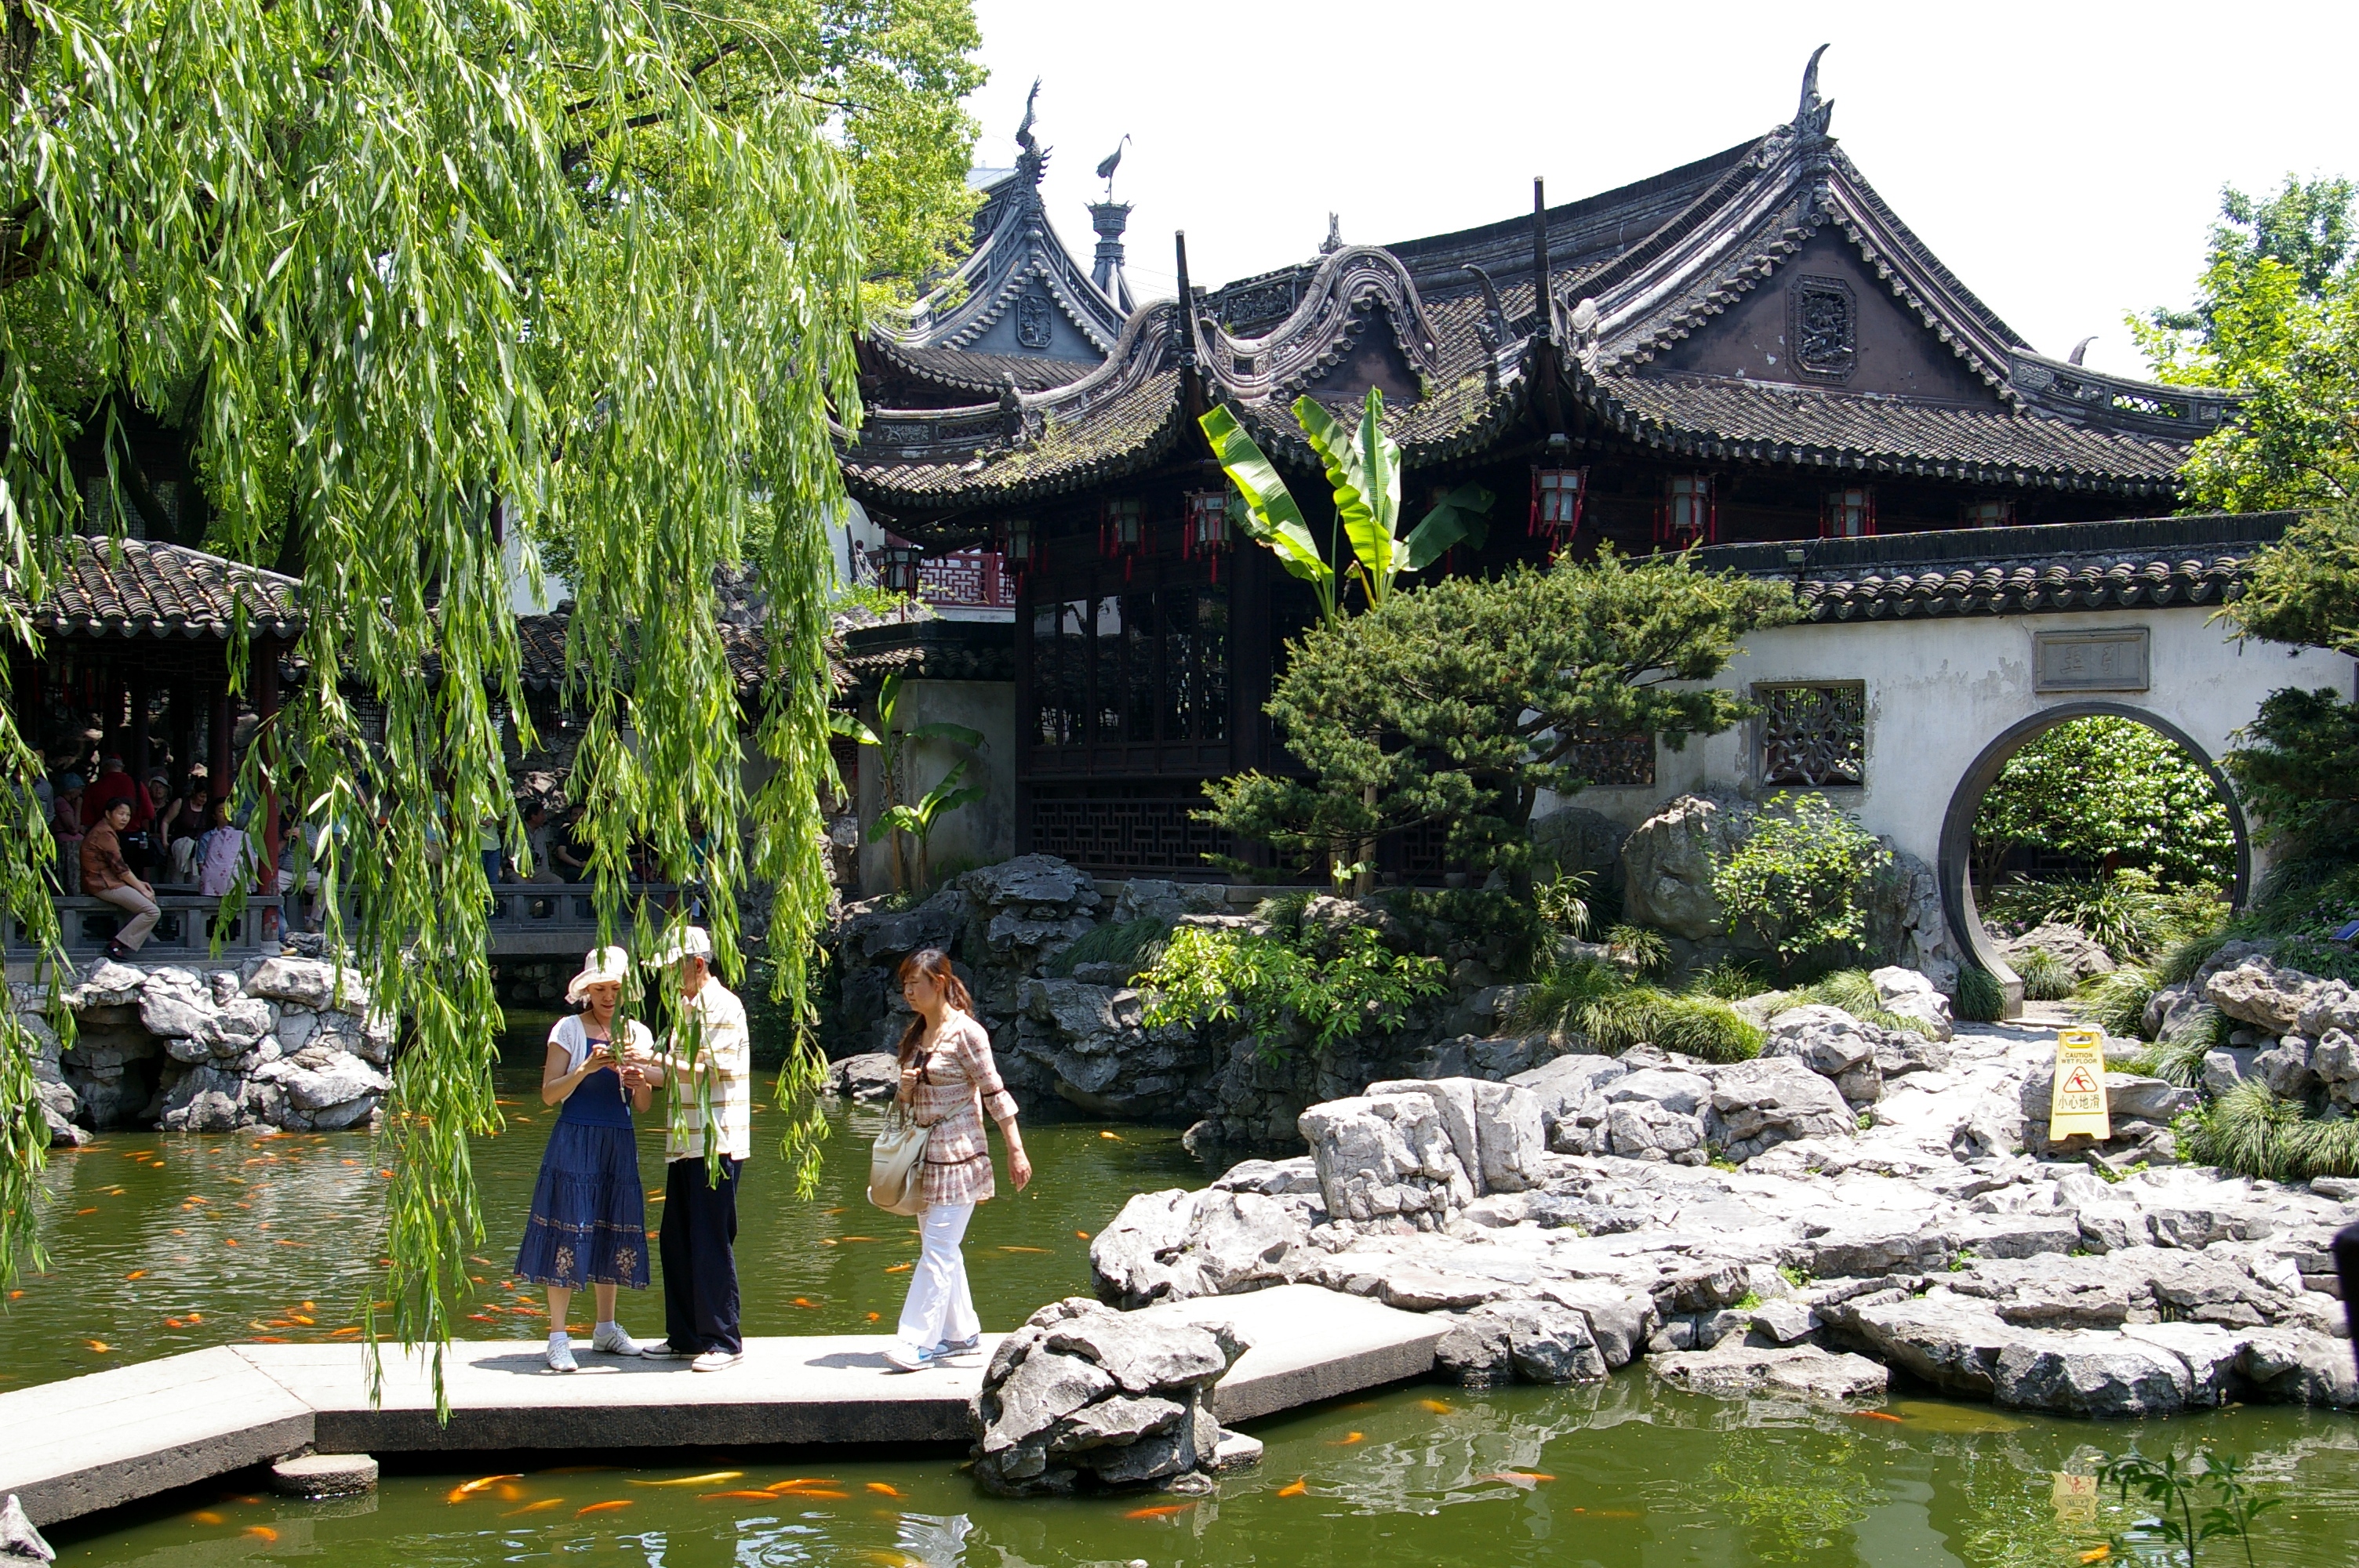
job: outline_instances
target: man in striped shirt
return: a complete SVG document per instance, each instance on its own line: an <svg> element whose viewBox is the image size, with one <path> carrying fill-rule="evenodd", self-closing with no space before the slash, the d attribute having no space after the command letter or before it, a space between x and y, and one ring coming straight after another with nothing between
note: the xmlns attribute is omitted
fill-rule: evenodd
<svg viewBox="0 0 2359 1568"><path fill-rule="evenodd" d="M750 1152L751 1049L745 1005L711 972L711 939L700 926L682 928L648 963L658 969L676 965L680 995L679 1024L660 1051L642 1053L643 1062L669 1090L665 1210L659 1238L664 1281L667 1338L640 1353L657 1358L689 1359L697 1372L724 1371L743 1359L739 1291L734 1260L740 1172ZM706 1103L714 1114L710 1136L720 1155L717 1176L707 1154Z"/></svg>

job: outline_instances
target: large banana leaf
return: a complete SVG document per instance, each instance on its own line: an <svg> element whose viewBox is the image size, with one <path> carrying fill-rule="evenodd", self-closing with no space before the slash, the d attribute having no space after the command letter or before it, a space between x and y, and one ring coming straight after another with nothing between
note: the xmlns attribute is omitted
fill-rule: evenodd
<svg viewBox="0 0 2359 1568"><path fill-rule="evenodd" d="M1292 410L1321 462L1334 496L1338 517L1354 554L1371 604L1381 603L1402 568L1397 534L1401 475L1398 446L1381 431L1382 393L1369 388L1357 427L1347 428L1319 403L1306 395L1296 401Z"/></svg>
<svg viewBox="0 0 2359 1568"><path fill-rule="evenodd" d="M1483 485L1469 482L1445 493L1402 544L1402 571L1419 571L1461 542L1479 549L1486 540L1490 510L1496 497Z"/></svg>
<svg viewBox="0 0 2359 1568"><path fill-rule="evenodd" d="M1217 406L1199 417L1214 454L1245 503L1244 530L1256 540L1272 550L1289 575L1313 584L1327 617L1332 620L1335 611L1333 573L1311 536L1297 503L1273 465L1226 406Z"/></svg>

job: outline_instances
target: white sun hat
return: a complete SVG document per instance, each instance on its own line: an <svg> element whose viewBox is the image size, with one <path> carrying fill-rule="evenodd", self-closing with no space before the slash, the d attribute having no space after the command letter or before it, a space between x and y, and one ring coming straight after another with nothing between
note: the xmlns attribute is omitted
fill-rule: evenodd
<svg viewBox="0 0 2359 1568"><path fill-rule="evenodd" d="M675 963L683 958L690 957L710 959L713 952L708 934L701 926L688 925L679 929L669 936L657 953L645 960L649 967L660 967Z"/></svg>
<svg viewBox="0 0 2359 1568"><path fill-rule="evenodd" d="M629 959L622 946L611 946L592 950L585 957L585 967L569 981L566 995L568 1002L578 1004L583 1000L588 988L594 985L625 983L629 974Z"/></svg>

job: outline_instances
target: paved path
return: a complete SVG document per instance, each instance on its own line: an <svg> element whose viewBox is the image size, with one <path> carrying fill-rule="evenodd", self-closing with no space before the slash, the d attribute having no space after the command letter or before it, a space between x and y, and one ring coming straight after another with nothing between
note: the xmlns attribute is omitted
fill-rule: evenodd
<svg viewBox="0 0 2359 1568"><path fill-rule="evenodd" d="M902 1376L886 1370L884 1336L751 1338L744 1362L725 1374L696 1374L685 1364L601 1356L577 1348L582 1369L570 1376L547 1372L538 1342L457 1344L447 1360L450 1423L437 1422L429 1364L388 1353L382 1402L368 1399L363 1347L350 1344L224 1346L0 1395L0 1493L15 1492L37 1524L64 1519L246 1467L300 1449L371 1454L781 1444L965 1443L984 1362ZM1430 1372L1442 1324L1364 1299L1299 1284L1246 1295L1158 1305L1149 1314L1231 1322L1252 1345L1218 1390L1216 1406L1224 1422L1239 1422Z"/></svg>

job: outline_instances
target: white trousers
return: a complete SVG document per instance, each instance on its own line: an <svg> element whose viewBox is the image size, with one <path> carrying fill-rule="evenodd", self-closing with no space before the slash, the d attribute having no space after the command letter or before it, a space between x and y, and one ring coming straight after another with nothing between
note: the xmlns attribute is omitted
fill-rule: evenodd
<svg viewBox="0 0 2359 1568"><path fill-rule="evenodd" d="M979 1334L980 1326L964 1270L961 1244L975 1206L969 1204L929 1206L921 1219L921 1253L913 1271L908 1292L898 1324L898 1339L911 1350L923 1351L947 1340L962 1340Z"/></svg>

